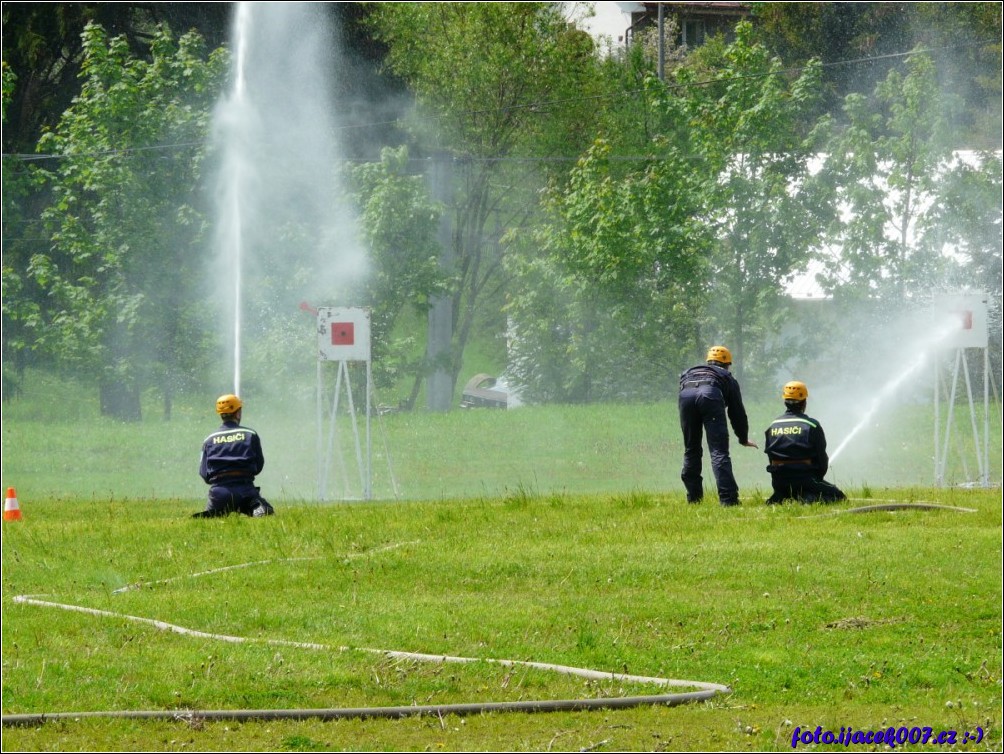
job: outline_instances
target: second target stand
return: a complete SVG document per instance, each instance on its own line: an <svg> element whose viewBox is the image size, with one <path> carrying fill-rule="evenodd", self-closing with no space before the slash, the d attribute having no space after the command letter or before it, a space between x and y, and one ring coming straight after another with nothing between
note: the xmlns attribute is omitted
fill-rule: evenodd
<svg viewBox="0 0 1004 754"><path fill-rule="evenodd" d="M364 308L320 307L317 311L318 357L317 376L317 414L318 500L372 499L372 453L371 430L372 384L370 311ZM349 365L361 362L365 367L365 391L361 396L353 391ZM325 384L325 371L331 371L326 364L335 364L334 386ZM356 473L351 473L345 455L354 450ZM364 438L360 433L360 412L365 417ZM351 429L351 438L343 433L346 419ZM364 408L359 410L359 397Z"/></svg>

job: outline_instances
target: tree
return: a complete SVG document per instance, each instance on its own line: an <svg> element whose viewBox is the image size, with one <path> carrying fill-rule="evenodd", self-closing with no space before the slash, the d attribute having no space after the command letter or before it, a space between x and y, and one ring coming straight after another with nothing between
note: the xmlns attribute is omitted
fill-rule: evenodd
<svg viewBox="0 0 1004 754"><path fill-rule="evenodd" d="M149 60L151 43L158 25L166 25L178 35L195 29L212 49L225 42L230 7L228 3L148 2L128 2L118 3L96 2L62 3L4 2L3 7L3 61L20 79L18 88L11 94L9 119L3 133L4 153L31 152L45 129L53 127L79 91L79 75L83 58L82 33L89 22L99 25L111 36L123 36L135 57Z"/></svg>
<svg viewBox="0 0 1004 754"><path fill-rule="evenodd" d="M844 106L845 128L830 122L825 161L815 182L835 212L821 252L825 269L817 277L826 292L839 298L858 300L871 298L898 301L927 292L948 274L953 261L933 245L922 243L922 236L934 230L922 221L953 163L951 100L939 91L931 58L918 54L907 61L904 73L896 69L877 85L872 97L848 94Z"/></svg>
<svg viewBox="0 0 1004 754"><path fill-rule="evenodd" d="M940 182L938 196L922 220L923 229L920 242L930 247L928 254L942 253L947 250L961 258L961 264L952 270L956 273L950 284L957 287L974 286L991 294L999 301L1004 285L1002 278L1002 203L1004 184L1002 177L1002 157L1000 152L958 152Z"/></svg>
<svg viewBox="0 0 1004 754"><path fill-rule="evenodd" d="M451 294L452 341L446 369L453 389L463 365L464 351L485 304L501 282L503 248L498 241L505 230L525 223L536 205L534 194L556 153L578 154L575 144L585 144L590 106L587 94L591 91L595 61L593 44L587 34L568 28L558 3L380 3L373 18L377 37L388 46L388 67L407 81L417 99L419 119L412 123L419 155L440 155L454 169L445 200L450 219L451 247L446 253L456 282Z"/></svg>
<svg viewBox="0 0 1004 754"><path fill-rule="evenodd" d="M679 70L678 78L697 148L707 161L707 168L715 178L703 217L715 239L709 257L708 302L703 329L704 340L730 343L739 376L754 368L750 377L767 377L776 365L777 354L771 353L768 335L775 330L789 280L806 266L819 233L822 208L803 190L817 146L811 116L820 95L821 68L816 60L790 77L781 60L755 41L752 26L744 21L737 26L735 41L726 45L718 39L698 49L691 64Z"/></svg>
<svg viewBox="0 0 1004 754"><path fill-rule="evenodd" d="M37 167L50 159L43 155L31 157L43 133L54 128L80 91L84 28L90 22L97 23L111 35L124 37L133 56L148 60L157 24L163 22L183 31L196 27L214 46L225 37L229 4L187 3L56 3L4 2L3 7L3 62L5 79L3 145L3 262L3 307L4 399L16 395L22 370L27 364L42 365L47 354L34 348L33 337L46 296L26 272L32 255L48 245L39 219L51 199L47 183L40 179Z"/></svg>
<svg viewBox="0 0 1004 754"><path fill-rule="evenodd" d="M414 345L411 338L395 333L395 323L407 307L426 314L431 300L447 291L449 282L439 266L437 232L440 209L434 206L421 176L408 173L409 159L407 147L396 148L385 148L379 163L365 163L355 168L353 175L361 207L360 224L371 258L371 271L366 284L363 305L371 308L374 375L375 383L387 386L404 377L413 377L413 387L406 402L409 409L413 408L424 373L423 361L414 362Z"/></svg>
<svg viewBox="0 0 1004 754"><path fill-rule="evenodd" d="M964 105L956 112L955 137L957 148L992 148L1000 145L1001 121L1001 3L995 2L939 3L893 2L885 3L753 3L756 37L793 67L814 58L822 60L824 96L819 113L838 111L847 94L871 90L900 64L900 56L920 46L937 59L937 78L940 89L957 93Z"/></svg>
<svg viewBox="0 0 1004 754"><path fill-rule="evenodd" d="M528 280L511 302L521 378L540 399L591 400L666 393L689 360L702 356L712 341L727 341L736 354L739 369L752 353L762 376L774 365L765 344L784 295L785 282L806 264L816 233L818 210L799 189L807 174L813 141L802 125L818 91L819 67L814 64L790 82L780 62L752 40L749 24L741 24L734 43L711 42L674 71L668 84L650 76L642 92L630 136L619 130L615 139L635 152L620 152L601 140L577 166L569 183L551 189L549 222L536 239L544 259L522 259L514 268ZM544 284L561 303L556 307L534 286Z"/></svg>
<svg viewBox="0 0 1004 754"><path fill-rule="evenodd" d="M3 2L3 61L21 79L9 102L10 113L3 132L3 151L7 154L32 152L44 129L53 127L79 90L79 74L83 53L81 34L88 23L99 24L111 36L125 36L134 57L150 60L150 44L158 26L166 26L177 36L195 30L211 50L226 44L235 3L163 2L47 2ZM399 143L402 138L396 123L396 105L406 100L403 84L376 73L386 51L371 35L364 19L372 13L372 3L322 3L323 10L339 28L339 45L348 52L337 82L338 99L354 103L344 125L352 127L344 143L351 156L379 159L379 150L373 148L376 134L382 144Z"/></svg>
<svg viewBox="0 0 1004 754"><path fill-rule="evenodd" d="M902 313L942 293L985 292L991 296L991 343L999 365L1001 274L1001 156L999 152L974 152L955 148L956 99L938 87L934 60L918 53L878 84L870 97L854 93L845 98L843 125L829 121L825 161L811 188L830 204L834 214L818 252L823 270L815 276L845 321L856 312L866 311L872 322L894 323ZM857 332L841 342L829 336L819 349L860 353L865 333ZM926 346L932 333L926 331L910 335Z"/></svg>
<svg viewBox="0 0 1004 754"><path fill-rule="evenodd" d="M1001 375L1003 335L1001 303L1004 293L1002 235L1002 197L1004 193L1004 179L1002 175L1002 157L1000 152L959 152L939 183L938 195L921 221L922 229L920 240L926 255L933 257L947 253L959 262L950 266L950 275L945 282L947 288L987 293L990 301L990 351L994 374Z"/></svg>
<svg viewBox="0 0 1004 754"><path fill-rule="evenodd" d="M35 223L28 219L32 215L27 201L38 192L38 174L17 156L4 153L2 160L3 181L2 202L3 245L2 266L2 307L3 399L8 401L19 393L23 374L31 355L31 343L27 326L39 317L41 293L35 289L30 278L25 273L32 247L37 243ZM4 61L2 71L3 93L2 123L7 126L8 107L16 90L17 77Z"/></svg>
<svg viewBox="0 0 1004 754"><path fill-rule="evenodd" d="M194 206L200 183L200 158L212 107L226 74L226 56L221 50L206 57L200 36L191 32L176 40L165 27L154 33L149 62L134 58L124 37L110 38L99 25L85 28L81 91L56 128L41 139L38 149L61 156L46 172L54 199L42 216L51 237L51 247L32 256L27 273L49 298L36 323L36 343L68 364L99 379L102 413L123 420L140 418L140 392L145 385L159 385L169 414L172 390L189 374L204 338L193 323L192 299L204 223Z"/></svg>
<svg viewBox="0 0 1004 754"><path fill-rule="evenodd" d="M674 99L664 100L666 121L676 116L676 140L665 135L652 142L648 158L622 174L614 168L609 145L600 139L577 164L567 186L552 188L548 198L548 220L533 236L528 250L510 261L516 283L508 308L511 318L513 374L529 400L571 402L636 398L665 393L693 336L693 313L703 306L704 255L708 239L698 220L708 187L686 139L681 111L673 111Z"/></svg>

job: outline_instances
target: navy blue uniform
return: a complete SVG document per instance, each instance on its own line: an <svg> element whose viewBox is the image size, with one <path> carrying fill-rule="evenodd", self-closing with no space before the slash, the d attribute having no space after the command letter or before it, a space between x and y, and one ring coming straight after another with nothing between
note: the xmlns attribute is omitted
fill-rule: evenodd
<svg viewBox="0 0 1004 754"><path fill-rule="evenodd" d="M206 510L194 515L198 517L215 517L237 512L250 516L271 515L274 511L271 505L260 496L260 489L254 485L254 479L262 470L265 462L260 440L256 432L233 421L225 421L219 430L209 435L203 443L199 474L210 487Z"/></svg>
<svg viewBox="0 0 1004 754"><path fill-rule="evenodd" d="M679 411L684 444L684 459L681 477L686 489L688 502L700 502L703 496L702 461L703 453L702 432L706 435L713 472L716 480L720 502L724 505L738 505L738 487L733 474L729 450L728 419L740 444L748 443L749 425L738 382L728 369L712 364L694 366L680 376Z"/></svg>
<svg viewBox="0 0 1004 754"><path fill-rule="evenodd" d="M834 485L822 480L828 470L829 459L826 450L825 432L816 420L789 407L786 412L773 421L765 432L765 451L770 461L767 470L772 476L773 493L767 504L779 503L788 498L805 502L831 502L846 499L846 495Z"/></svg>

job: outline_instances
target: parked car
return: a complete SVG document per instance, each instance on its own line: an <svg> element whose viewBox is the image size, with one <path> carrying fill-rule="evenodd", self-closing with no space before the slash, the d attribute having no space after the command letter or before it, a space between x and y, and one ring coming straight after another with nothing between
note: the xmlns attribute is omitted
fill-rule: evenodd
<svg viewBox="0 0 1004 754"><path fill-rule="evenodd" d="M497 388L497 378L484 373L476 375L469 380L465 386L460 404L461 408L473 408L477 407L498 408L504 409L508 407L508 392Z"/></svg>

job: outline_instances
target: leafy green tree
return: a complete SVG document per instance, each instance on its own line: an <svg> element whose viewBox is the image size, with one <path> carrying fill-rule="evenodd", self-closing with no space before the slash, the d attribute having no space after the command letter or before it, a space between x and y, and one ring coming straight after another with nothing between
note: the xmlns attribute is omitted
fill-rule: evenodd
<svg viewBox="0 0 1004 754"><path fill-rule="evenodd" d="M764 377L773 371L778 355L769 350L778 319L783 313L786 287L795 274L805 268L818 235L824 209L803 189L817 146L811 116L819 96L821 69L817 61L809 64L795 77L789 76L781 60L754 39L752 26L746 22L737 25L735 42L726 44L717 39L697 51L691 64L678 70L677 81L682 87L696 148L705 156L708 171L714 176L703 217L715 239L708 260L708 302L702 329L705 342L720 341L730 344L739 376Z"/></svg>
<svg viewBox="0 0 1004 754"><path fill-rule="evenodd" d="M924 242L924 236L935 229L923 220L933 200L939 196L954 160L950 99L940 93L931 59L923 54L909 58L904 71L894 70L876 86L872 98L857 94L847 95L844 106L845 128L827 124L833 129L827 142L825 163L815 181L835 213L821 253L825 268L817 277L826 292L848 300L877 299L896 301L927 292L952 273L953 260L933 244Z"/></svg>
<svg viewBox="0 0 1004 754"><path fill-rule="evenodd" d="M660 138L651 143L649 159L625 173L615 172L609 145L601 140L579 161L566 187L552 189L548 199L549 219L533 236L529 251L511 259L515 283L509 306L512 333L513 374L530 400L570 402L638 398L668 389L693 335L693 313L702 307L706 236L698 220L708 185L693 159L682 128L685 121L677 110L678 139ZM671 109L674 101L668 98L663 104Z"/></svg>
<svg viewBox="0 0 1004 754"><path fill-rule="evenodd" d="M371 258L363 305L371 307L374 377L378 385L389 386L403 378L412 377L413 385L406 407L413 408L424 373L424 359L415 359L415 339L397 331L395 327L401 314L408 308L424 314L428 311L430 301L447 290L449 282L438 262L438 243L437 234L440 209L433 204L422 176L409 173L409 153L406 147L384 149L379 163L363 163L354 169L353 176L361 205L360 224Z"/></svg>
<svg viewBox="0 0 1004 754"><path fill-rule="evenodd" d="M576 155L592 135L588 127L596 61L592 39L567 25L559 3L379 3L373 18L377 38L388 46L388 67L408 83L418 102L418 119L411 123L419 154L445 154L454 174L442 197L447 208L452 240L446 253L456 283L451 293L453 335L447 370L454 387L463 365L464 351L474 329L501 283L503 247L498 241L505 230L525 224L536 206L534 191L556 163L548 161L555 156ZM495 310L501 309L501 300L496 297Z"/></svg>
<svg viewBox="0 0 1004 754"><path fill-rule="evenodd" d="M812 183L835 211L819 254L823 269L816 278L843 314L865 309L874 317L890 318L936 294L962 291L986 292L997 305L991 307L991 346L997 366L1000 362L1001 240L1001 154L997 151L976 152L956 149L955 127L958 101L940 89L933 60L918 53L878 84L871 97L855 94L845 98L845 127L832 123L824 165ZM837 349L842 343L832 342L823 345Z"/></svg>
<svg viewBox="0 0 1004 754"><path fill-rule="evenodd" d="M757 38L782 57L790 67L816 58L824 63L822 113L837 111L847 94L870 91L902 62L898 56L920 46L936 57L938 86L959 96L964 106L955 114L955 147L988 149L1000 145L1001 121L1001 2L929 3L907 2L869 3L800 3L770 2L752 4Z"/></svg>
<svg viewBox="0 0 1004 754"><path fill-rule="evenodd" d="M168 414L173 391L192 371L204 338L194 323L192 302L202 248L203 220L195 208L200 182L200 160L210 112L226 74L226 56L221 50L206 56L201 38L192 32L176 40L166 28L158 29L152 41L150 61L134 58L124 37L110 38L99 25L85 28L81 91L56 128L41 139L38 149L61 156L47 172L54 200L42 216L51 236L51 247L32 256L27 272L48 298L36 324L36 342L67 365L98 378L103 414L131 421L140 417L140 392L153 384L162 389Z"/></svg>
<svg viewBox="0 0 1004 754"><path fill-rule="evenodd" d="M15 396L24 366L46 367L47 354L34 348L33 333L48 298L26 273L32 254L48 245L40 219L51 198L46 182L40 179L38 168L49 160L43 155L32 156L41 134L54 128L81 88L80 71L84 55L82 33L88 22L98 23L112 36L124 36L134 57L150 60L150 46L157 23L162 22L182 31L196 27L214 45L225 38L229 4L187 3L53 3L7 2L3 4L3 60L5 81L3 133L3 301L4 315L2 331L5 400Z"/></svg>
<svg viewBox="0 0 1004 754"><path fill-rule="evenodd" d="M999 302L1003 288L1002 279L1002 201L1004 182L1002 178L1002 156L1000 152L958 152L939 183L939 194L922 220L921 243L930 247L928 254L949 252L961 259L949 284L961 288L972 286L991 294Z"/></svg>
<svg viewBox="0 0 1004 754"><path fill-rule="evenodd" d="M41 233L32 220L31 198L38 195L38 174L18 155L4 152L2 167L3 182L2 201L3 254L2 259L2 300L3 397L6 402L19 394L24 371L32 356L32 345L29 331L30 323L37 321L40 309L39 300L42 296L25 273L32 248L42 240L34 237ZM3 96L2 118L5 130L8 126L9 107L17 85L17 76L5 61L2 68Z"/></svg>
<svg viewBox="0 0 1004 754"><path fill-rule="evenodd" d="M811 66L790 82L780 62L751 40L750 26L743 24L733 43L711 42L676 69L667 84L650 77L635 106L641 111L630 137L618 132L617 141L635 152L619 152L601 140L576 167L568 184L556 186L549 195L549 222L535 239L544 257L523 259L512 267L527 280L511 303L520 378L538 399L590 400L665 393L691 359L700 358L711 341L726 341L735 352L739 370L752 353L762 376L774 365L764 345L780 310L787 280L805 265L817 233L819 209L797 188L807 175L813 141L802 125L818 91L819 67ZM534 286L545 284L561 305L555 307Z"/></svg>
<svg viewBox="0 0 1004 754"><path fill-rule="evenodd" d="M147 2L84 2L62 3L4 2L3 7L3 61L19 77L19 86L11 93L9 118L3 131L3 149L4 153L31 152L44 130L53 127L80 90L79 74L83 59L83 31L90 22L101 26L111 36L124 37L134 57L149 60L151 43L158 25L166 25L179 35L195 28L213 49L225 41L230 8L228 3Z"/></svg>

